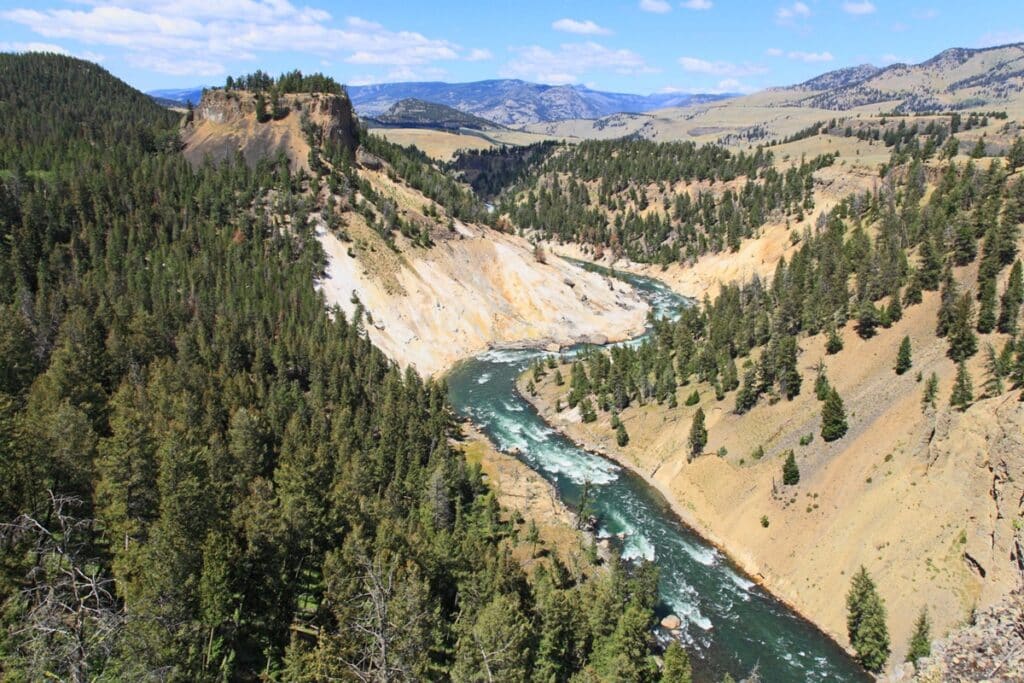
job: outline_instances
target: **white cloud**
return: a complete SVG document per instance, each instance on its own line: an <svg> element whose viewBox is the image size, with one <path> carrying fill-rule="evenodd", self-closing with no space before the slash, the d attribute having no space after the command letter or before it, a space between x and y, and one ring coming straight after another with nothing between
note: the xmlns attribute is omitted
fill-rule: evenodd
<svg viewBox="0 0 1024 683"><path fill-rule="evenodd" d="M671 5L665 0L640 0L639 6L642 11L663 14L671 11Z"/></svg>
<svg viewBox="0 0 1024 683"><path fill-rule="evenodd" d="M984 34L977 43L978 47L989 47L1024 42L1024 30L1018 29L1005 30L995 31Z"/></svg>
<svg viewBox="0 0 1024 683"><path fill-rule="evenodd" d="M782 49L776 48L769 48L765 50L765 56L776 57L781 57L786 53Z"/></svg>
<svg viewBox="0 0 1024 683"><path fill-rule="evenodd" d="M596 71L610 71L620 75L632 75L655 72L639 54L627 49L611 49L597 43L588 41L581 43L566 43L553 50L537 45L513 48L516 58L504 66L500 73L502 77L520 78L553 84L578 83L583 75Z"/></svg>
<svg viewBox="0 0 1024 683"><path fill-rule="evenodd" d="M7 52L32 52L53 53L76 57L96 63L101 63L106 59L106 55L89 50L82 51L75 53L60 45L52 43L28 41L30 42L14 42L0 41L0 51Z"/></svg>
<svg viewBox="0 0 1024 683"><path fill-rule="evenodd" d="M733 78L765 73L767 68L754 64L738 64L722 61L710 61L693 57L683 56L678 61L683 69L689 72L706 74L710 75Z"/></svg>
<svg viewBox="0 0 1024 683"><path fill-rule="evenodd" d="M686 0L680 4L680 6L687 9L696 10L710 10L713 6L712 0Z"/></svg>
<svg viewBox="0 0 1024 683"><path fill-rule="evenodd" d="M229 61L256 60L261 52L300 52L324 59L334 58L354 64L392 66L416 66L461 59L476 61L491 57L487 50L467 50L450 41L428 37L418 32L389 29L378 23L353 16L337 21L321 9L295 5L286 0L104 0L81 0L76 8L42 10L23 8L0 11L0 18L26 27L43 38L75 41L90 46L103 46L123 50L125 60L142 68L175 75L188 73L190 67L195 75L221 74Z"/></svg>
<svg viewBox="0 0 1024 683"><path fill-rule="evenodd" d="M883 65L889 65L898 63L909 64L913 62L912 59L889 53L882 56L880 60Z"/></svg>
<svg viewBox="0 0 1024 683"><path fill-rule="evenodd" d="M177 76L201 76L208 77L226 74L226 67L221 63L208 60L171 58L154 54L148 55L137 53L127 55L127 61L134 66L163 74Z"/></svg>
<svg viewBox="0 0 1024 683"><path fill-rule="evenodd" d="M835 57L828 51L818 52L791 51L787 53L787 58L807 63L831 62Z"/></svg>
<svg viewBox="0 0 1024 683"><path fill-rule="evenodd" d="M937 9L928 7L930 8L923 8L917 9L912 12L912 16L916 19L921 20L930 20L936 18L939 14Z"/></svg>
<svg viewBox="0 0 1024 683"><path fill-rule="evenodd" d="M776 11L776 22L785 25L790 25L801 19L806 19L810 17L812 13L808 5L798 0L791 5L779 7Z"/></svg>
<svg viewBox="0 0 1024 683"><path fill-rule="evenodd" d="M62 46L53 43L37 42L8 42L4 41L0 43L0 51L7 52L15 52L22 53L27 52L52 53L70 56L71 52Z"/></svg>
<svg viewBox="0 0 1024 683"><path fill-rule="evenodd" d="M568 18L563 18L552 23L552 28L558 31L583 35L605 35L612 34L610 30L597 24L590 20L586 20L580 21Z"/></svg>
<svg viewBox="0 0 1024 683"><path fill-rule="evenodd" d="M472 62L484 61L492 59L493 55L489 49L474 48L466 55L465 60Z"/></svg>
<svg viewBox="0 0 1024 683"><path fill-rule="evenodd" d="M743 83L736 79L725 79L718 82L715 89L706 92L712 94L741 93L746 94L757 91L758 88Z"/></svg>
<svg viewBox="0 0 1024 683"><path fill-rule="evenodd" d="M849 0L843 3L842 7L844 12L853 15L865 15L874 13L876 11L876 7L871 0Z"/></svg>

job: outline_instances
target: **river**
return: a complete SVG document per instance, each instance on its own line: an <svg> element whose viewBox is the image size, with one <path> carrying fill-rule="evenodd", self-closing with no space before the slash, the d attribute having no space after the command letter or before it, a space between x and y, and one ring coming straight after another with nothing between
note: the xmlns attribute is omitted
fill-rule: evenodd
<svg viewBox="0 0 1024 683"><path fill-rule="evenodd" d="M501 450L518 450L520 459L554 485L562 501L575 508L585 481L591 484L591 505L600 522L599 537L625 534L621 551L625 559L647 558L659 566L660 616L671 612L683 619L683 631L693 662L696 681L720 681L726 671L739 680L756 668L765 682L812 681L869 681L860 668L836 643L750 580L723 555L680 521L663 497L639 477L612 462L575 446L570 440L548 426L514 387L518 375L545 352L527 349L491 351L457 365L447 377L451 400L457 412L473 421ZM616 274L637 287L660 316L672 316L686 301L657 281L639 276Z"/></svg>

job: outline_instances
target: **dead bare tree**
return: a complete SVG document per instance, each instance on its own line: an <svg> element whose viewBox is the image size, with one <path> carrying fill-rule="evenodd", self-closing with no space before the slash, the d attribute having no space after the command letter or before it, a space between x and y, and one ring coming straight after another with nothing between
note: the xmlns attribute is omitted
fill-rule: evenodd
<svg viewBox="0 0 1024 683"><path fill-rule="evenodd" d="M0 547L5 553L16 552L32 558L20 591L8 599L20 602L23 612L21 620L14 626L11 634L19 646L26 672L31 680L54 678L80 683L96 678L102 671L121 632L124 616L114 592L113 579L105 573L99 560L90 553L94 520L74 516L72 512L83 504L78 499L49 492L49 506L44 521L24 513L11 522L0 524Z"/></svg>
<svg viewBox="0 0 1024 683"><path fill-rule="evenodd" d="M362 591L353 598L353 619L340 625L344 628L349 628L358 635L363 644L357 655L346 662L349 672L359 680L366 682L405 681L418 680L417 662L423 657L428 644L429 618L426 588L414 571L401 571L398 562L364 556L359 559Z"/></svg>

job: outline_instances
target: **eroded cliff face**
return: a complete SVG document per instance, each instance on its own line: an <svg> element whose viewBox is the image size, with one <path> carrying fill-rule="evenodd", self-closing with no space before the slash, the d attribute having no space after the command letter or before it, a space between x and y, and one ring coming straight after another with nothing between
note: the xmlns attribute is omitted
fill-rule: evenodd
<svg viewBox="0 0 1024 683"><path fill-rule="evenodd" d="M357 119L347 96L319 93L286 94L279 98L279 115L261 123L257 116L257 96L252 92L216 89L205 92L190 121L184 123L182 131L185 157L193 164L198 164L208 157L217 162L240 152L248 165L255 165L261 158L272 157L283 151L290 159L293 170L304 169L308 171L310 147L306 131L310 126L319 145L338 145L354 154L357 144Z"/></svg>

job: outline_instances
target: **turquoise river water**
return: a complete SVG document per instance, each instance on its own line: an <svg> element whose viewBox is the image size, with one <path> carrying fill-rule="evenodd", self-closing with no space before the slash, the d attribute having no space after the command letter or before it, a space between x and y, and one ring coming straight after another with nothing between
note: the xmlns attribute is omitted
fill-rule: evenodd
<svg viewBox="0 0 1024 683"><path fill-rule="evenodd" d="M608 460L585 451L546 424L529 403L516 392L515 379L543 350L494 350L458 364L447 377L451 400L457 412L473 421L500 449L518 452L520 459L551 483L567 506L576 507L584 482L590 481L593 508L600 522L598 536L624 535L621 555L627 559L645 558L656 563L660 571L661 614L674 613L682 619L684 637L694 661L695 681L719 681L726 671L739 680L757 668L763 682L869 680L855 662L832 640L750 580L723 555L679 520L662 496L639 477ZM672 316L686 301L655 280L629 275L621 276L640 290L659 316ZM642 337L625 343L640 343Z"/></svg>

